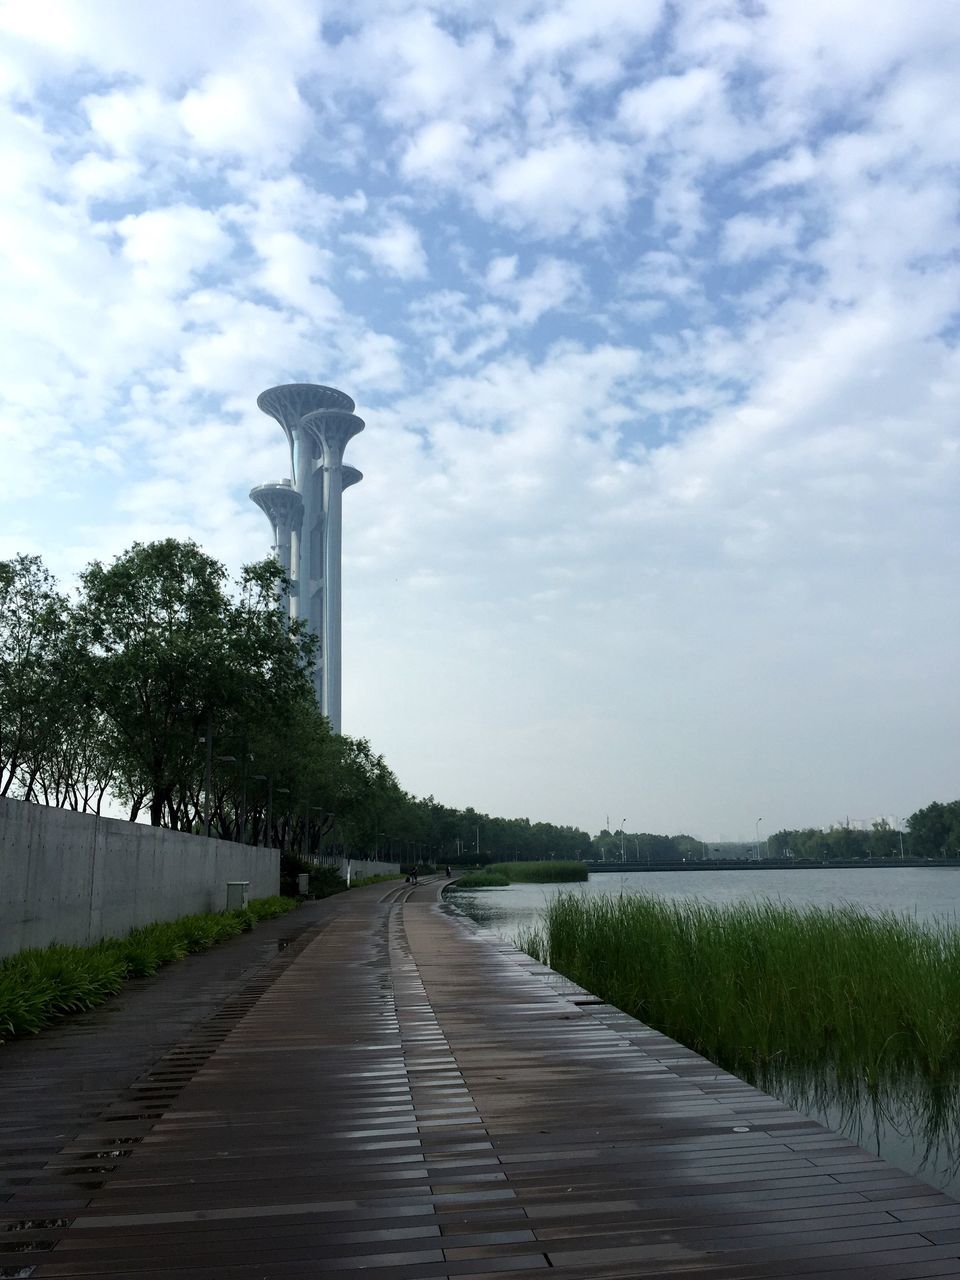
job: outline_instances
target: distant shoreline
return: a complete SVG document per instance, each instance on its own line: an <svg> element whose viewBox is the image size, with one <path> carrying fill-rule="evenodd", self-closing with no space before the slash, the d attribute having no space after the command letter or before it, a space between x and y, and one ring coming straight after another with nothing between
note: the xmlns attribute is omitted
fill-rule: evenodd
<svg viewBox="0 0 960 1280"><path fill-rule="evenodd" d="M736 870L740 871L846 869L866 870L908 868L933 870L960 869L960 859L891 859L878 860L817 860L770 859L762 860L708 859L703 861L669 862L585 862L590 873L641 872L682 872Z"/></svg>

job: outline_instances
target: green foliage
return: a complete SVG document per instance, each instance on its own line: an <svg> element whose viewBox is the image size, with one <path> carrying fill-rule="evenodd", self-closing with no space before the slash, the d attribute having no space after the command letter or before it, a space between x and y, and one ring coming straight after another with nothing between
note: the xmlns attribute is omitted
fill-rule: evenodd
<svg viewBox="0 0 960 1280"><path fill-rule="evenodd" d="M462 861L467 852L480 863L513 856L519 859L580 856L590 845L586 833L570 828L455 809L405 793L384 760L366 741L333 734L316 706L310 677L316 644L299 623L290 624L277 602L284 574L272 559L245 568L238 583L230 584L225 568L192 542L169 539L134 545L108 565L95 561L82 573L77 603L72 606L36 556L0 562L0 795L99 812L107 795L124 800L132 821L146 810L152 823L186 831L200 831L205 806L207 730L213 733L209 805L213 834L313 856L325 852L372 855L413 866Z"/></svg>
<svg viewBox="0 0 960 1280"><path fill-rule="evenodd" d="M895 828L886 818L875 821L868 830L837 826L824 831L816 829L784 830L772 835L768 843L771 856L790 858L797 861L836 861L958 858L960 854L960 800L947 803L935 802L912 814L906 821L906 830Z"/></svg>
<svg viewBox="0 0 960 1280"><path fill-rule="evenodd" d="M512 883L550 883L584 881L588 879L588 869L581 861L550 861L508 862L491 864L488 868L490 872L504 876Z"/></svg>
<svg viewBox="0 0 960 1280"><path fill-rule="evenodd" d="M522 940L525 949L597 995L748 1079L763 1081L771 1071L818 1073L828 1069L835 1079L889 1082L907 1076L937 1082L960 1069L960 935L952 923L926 928L910 916L866 916L850 906L799 909L769 902L721 907L694 901L675 902L640 896L592 899L563 894L548 906L542 931L530 931Z"/></svg>
<svg viewBox="0 0 960 1280"><path fill-rule="evenodd" d="M510 882L506 875L490 870L484 870L468 873L458 878L452 888L456 890L468 890L497 887L507 887Z"/></svg>
<svg viewBox="0 0 960 1280"><path fill-rule="evenodd" d="M148 544L137 543L107 567L95 561L83 572L81 596L75 614L88 666L86 685L105 719L124 794L134 812L146 802L153 824L184 828L196 820L203 770L203 753L197 746L209 723L215 723L219 735L251 736L259 725L282 718L294 704L310 698L309 672L313 647L296 626L288 627L276 607L274 588L279 570L275 563L247 566L239 584L239 599L227 593L225 568L192 543L169 539Z"/></svg>
<svg viewBox="0 0 960 1280"><path fill-rule="evenodd" d="M648 833L632 833L603 829L591 842L590 856L595 860L616 863L621 861L647 863L681 862L685 859L698 856L702 846L700 841L684 834L671 836Z"/></svg>
<svg viewBox="0 0 960 1280"><path fill-rule="evenodd" d="M80 947L57 944L41 949L30 949L0 960L0 1044L16 1036L34 1034L63 1016L96 1007L118 991L128 978L147 977L161 967L233 936L263 920L283 914L298 904L292 899L276 896L253 901L240 911L184 917L178 920L134 928L122 939L107 939L94 946Z"/></svg>
<svg viewBox="0 0 960 1280"><path fill-rule="evenodd" d="M937 858L947 856L960 858L960 799L946 804L935 802L911 815L908 820L909 832L909 848L915 857Z"/></svg>
<svg viewBox="0 0 960 1280"><path fill-rule="evenodd" d="M57 591L55 582L38 557L19 556L0 563L0 777L0 794L45 799L51 783L50 767L61 753L65 731L77 720L86 719L79 715L76 652L69 601ZM61 789L53 785L55 802L68 802Z"/></svg>
<svg viewBox="0 0 960 1280"><path fill-rule="evenodd" d="M531 861L494 863L482 870L471 872L458 878L453 888L467 890L506 886L512 883L560 883L588 880L588 871L584 863L569 861Z"/></svg>
<svg viewBox="0 0 960 1280"><path fill-rule="evenodd" d="M346 890L348 886L337 870L327 866L319 866L311 861L287 854L281 856L281 892L293 898L298 892L298 876L304 873L308 874L308 895L312 898L321 899Z"/></svg>
<svg viewBox="0 0 960 1280"><path fill-rule="evenodd" d="M388 882L394 882L398 880L398 875L386 874L379 874L364 877L352 878L349 888L358 888L373 884Z"/></svg>

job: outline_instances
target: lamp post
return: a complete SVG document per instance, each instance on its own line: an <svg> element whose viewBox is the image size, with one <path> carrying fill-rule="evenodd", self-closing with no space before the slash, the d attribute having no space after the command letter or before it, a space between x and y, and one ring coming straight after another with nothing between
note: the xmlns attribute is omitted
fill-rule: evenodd
<svg viewBox="0 0 960 1280"><path fill-rule="evenodd" d="M205 745L204 805L204 835L209 839L210 831L210 793L211 789L213 740L212 713L208 712L207 721L204 735L198 740Z"/></svg>
<svg viewBox="0 0 960 1280"><path fill-rule="evenodd" d="M621 827L620 831L621 839L621 865L623 865L625 861L625 851L624 847L625 833L625 824L626 820L625 817L621 820Z"/></svg>
<svg viewBox="0 0 960 1280"><path fill-rule="evenodd" d="M894 815L897 826L897 831L899 839L899 845L901 862L904 860L904 854L902 826L902 822L901 818Z"/></svg>
<svg viewBox="0 0 960 1280"><path fill-rule="evenodd" d="M759 838L759 826L763 819L761 818L756 818L756 855L755 860L760 861Z"/></svg>
<svg viewBox="0 0 960 1280"><path fill-rule="evenodd" d="M314 805L306 804L305 811L304 845L303 852L305 857L310 857L310 815L312 811L323 812L323 805ZM325 816L333 816L326 813Z"/></svg>
<svg viewBox="0 0 960 1280"><path fill-rule="evenodd" d="M275 794L285 794L289 795L289 788L275 788L274 791ZM288 809L285 813L285 818L289 818L289 812ZM281 845L284 843L281 841Z"/></svg>
<svg viewBox="0 0 960 1280"><path fill-rule="evenodd" d="M267 784L267 795L266 818L264 837L262 843L264 847L268 847L266 842L269 838L269 831L272 815L272 775L256 774L251 776L253 780L264 780Z"/></svg>
<svg viewBox="0 0 960 1280"><path fill-rule="evenodd" d="M217 756L215 760L219 763L237 764L237 757L230 755L224 755L222 756Z"/></svg>
<svg viewBox="0 0 960 1280"><path fill-rule="evenodd" d="M264 847L272 847L267 842L271 839L272 817L272 806L274 790L272 775L257 774L252 776L252 780L264 780L267 784L266 826L265 830ZM289 794L289 788L275 788L278 793Z"/></svg>

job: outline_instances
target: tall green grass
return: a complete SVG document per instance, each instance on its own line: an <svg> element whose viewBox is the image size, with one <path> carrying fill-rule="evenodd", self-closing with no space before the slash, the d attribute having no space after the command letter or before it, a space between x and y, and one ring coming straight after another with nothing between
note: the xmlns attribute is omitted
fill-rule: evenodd
<svg viewBox="0 0 960 1280"><path fill-rule="evenodd" d="M127 979L152 975L161 967L254 927L258 921L280 915L298 905L293 899L276 896L252 901L241 909L222 913L198 914L132 929L124 938L108 939L87 947L56 944L40 949L29 949L0 960L0 1044L13 1037L34 1034L63 1016L91 1009L118 992Z"/></svg>
<svg viewBox="0 0 960 1280"><path fill-rule="evenodd" d="M837 1082L873 1090L914 1078L934 1085L954 1080L960 1068L960 934L952 924L924 925L904 915L867 916L851 906L799 909L769 901L721 907L696 901L674 902L651 897L585 899L562 894L548 906L543 927L518 940L524 948L595 994L740 1075L766 1086L778 1074L809 1081L829 1075L835 1094Z"/></svg>
<svg viewBox="0 0 960 1280"><path fill-rule="evenodd" d="M581 861L521 861L494 863L481 870L459 877L455 887L459 889L470 889L490 887L505 887L511 883L556 883L586 881L588 877L588 869Z"/></svg>

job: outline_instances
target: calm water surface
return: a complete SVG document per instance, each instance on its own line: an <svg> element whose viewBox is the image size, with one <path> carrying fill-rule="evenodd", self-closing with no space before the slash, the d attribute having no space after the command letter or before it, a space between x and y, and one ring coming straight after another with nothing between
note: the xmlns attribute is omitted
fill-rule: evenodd
<svg viewBox="0 0 960 1280"><path fill-rule="evenodd" d="M698 899L721 904L768 899L801 906L850 904L867 913L907 912L922 921L942 919L960 923L960 868L934 869L905 867L878 869L740 870L592 874L586 883L562 885L521 885L448 895L448 899L493 935L513 941L521 927L537 923L550 899L561 891L590 897L636 893L655 894L667 899ZM960 1083L935 1117L920 1113L908 1088L900 1098L888 1099L882 1112L865 1101L858 1103L832 1096L821 1084L816 1091L796 1082L767 1082L761 1087L888 1160L960 1198Z"/></svg>

